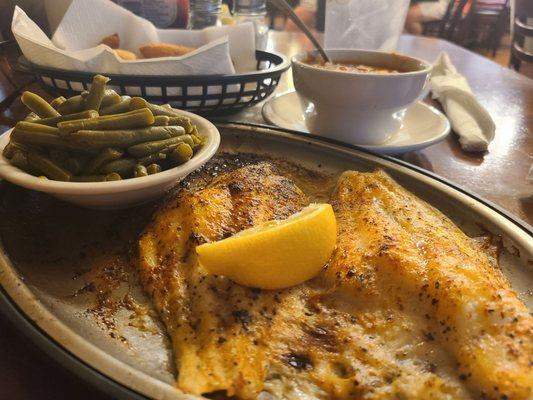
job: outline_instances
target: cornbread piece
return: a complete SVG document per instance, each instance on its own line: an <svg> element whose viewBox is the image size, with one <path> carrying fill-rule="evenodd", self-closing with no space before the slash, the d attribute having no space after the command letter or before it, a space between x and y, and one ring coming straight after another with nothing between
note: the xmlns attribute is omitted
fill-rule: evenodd
<svg viewBox="0 0 533 400"><path fill-rule="evenodd" d="M144 58L156 58L160 57L181 56L196 50L195 48L173 44L165 43L150 43L143 46L139 49Z"/></svg>

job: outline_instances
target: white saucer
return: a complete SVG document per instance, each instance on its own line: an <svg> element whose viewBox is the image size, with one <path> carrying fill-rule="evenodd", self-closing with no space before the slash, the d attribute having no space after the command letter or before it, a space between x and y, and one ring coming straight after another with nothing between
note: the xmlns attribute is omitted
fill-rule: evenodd
<svg viewBox="0 0 533 400"><path fill-rule="evenodd" d="M361 147L383 154L398 154L421 149L443 140L450 133L450 125L448 120L438 109L418 101L407 110L402 126L391 138L381 145L362 145ZM267 101L262 108L263 117L268 123L282 128L309 133L305 121L306 115L309 111L309 107L313 107L312 102L304 108L295 91L290 91L276 96Z"/></svg>

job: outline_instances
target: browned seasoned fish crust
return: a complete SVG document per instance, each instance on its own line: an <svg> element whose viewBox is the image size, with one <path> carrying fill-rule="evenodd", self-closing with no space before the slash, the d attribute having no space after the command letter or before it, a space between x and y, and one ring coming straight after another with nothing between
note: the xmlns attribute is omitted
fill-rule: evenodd
<svg viewBox="0 0 533 400"><path fill-rule="evenodd" d="M531 394L528 359L531 355L531 318L506 281L474 243L439 212L404 190L382 172L366 173L348 172L342 175L332 199L339 228L337 248L327 268L316 280L282 291L263 291L242 287L220 276L207 275L197 262L194 247L199 243L220 239L267 220L285 218L308 204L307 197L289 179L275 174L267 163L245 167L217 178L206 188L198 191L185 190L176 198L170 199L155 216L140 240L140 270L144 287L151 295L172 340L178 373L177 386L187 393L202 394L220 390L243 399L253 399L263 391L278 399L527 399Z"/></svg>
<svg viewBox="0 0 533 400"><path fill-rule="evenodd" d="M533 392L533 319L499 269L494 267L485 253L444 215L404 189L383 172L361 173L349 171L341 176L333 201L339 228L339 238L337 252L327 272L328 279L360 299L362 294L365 300L364 309L371 309L375 304L383 309L388 301L390 309L409 310L415 314L424 315L426 320L420 327L431 340L437 341L453 358L460 377L475 398L506 399L532 399Z"/></svg>
<svg viewBox="0 0 533 400"><path fill-rule="evenodd" d="M262 388L265 377L266 365L263 348L258 341L277 305L276 292L264 293L237 285L223 277L208 275L196 262L194 246L203 242L220 240L252 226L274 219L284 219L303 208L307 203L306 195L286 178L275 174L267 163L242 168L218 178L205 189L195 193L185 191L176 199L169 201L159 213L140 241L141 257L141 278L164 322L172 339L178 371L178 387L187 392L198 394L225 389L229 395L237 394L244 398L254 398Z"/></svg>

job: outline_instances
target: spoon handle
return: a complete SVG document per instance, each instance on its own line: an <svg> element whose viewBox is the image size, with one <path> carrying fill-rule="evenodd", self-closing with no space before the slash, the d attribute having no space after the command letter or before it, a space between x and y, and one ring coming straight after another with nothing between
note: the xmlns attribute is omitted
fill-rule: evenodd
<svg viewBox="0 0 533 400"><path fill-rule="evenodd" d="M294 12L290 5L284 0L269 0L273 4L289 18L293 21L298 28L306 35L316 48L322 57L326 62L330 62L330 60L326 53L318 41L312 33L298 16Z"/></svg>

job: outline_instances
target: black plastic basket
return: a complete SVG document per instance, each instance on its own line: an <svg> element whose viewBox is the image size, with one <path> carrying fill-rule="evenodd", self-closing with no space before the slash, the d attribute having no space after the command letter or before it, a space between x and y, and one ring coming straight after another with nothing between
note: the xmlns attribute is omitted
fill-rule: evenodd
<svg viewBox="0 0 533 400"><path fill-rule="evenodd" d="M193 75L171 76L104 74L111 78L109 87L124 95L141 96L151 102L162 104L168 103L177 108L201 114L219 115L233 113L256 104L270 96L278 84L281 76L290 66L290 62L283 55L256 50L257 71L247 73L228 75ZM19 60L20 66L35 75L47 92L54 96L71 96L89 88L94 73L82 72L49 68L31 63L22 56Z"/></svg>

